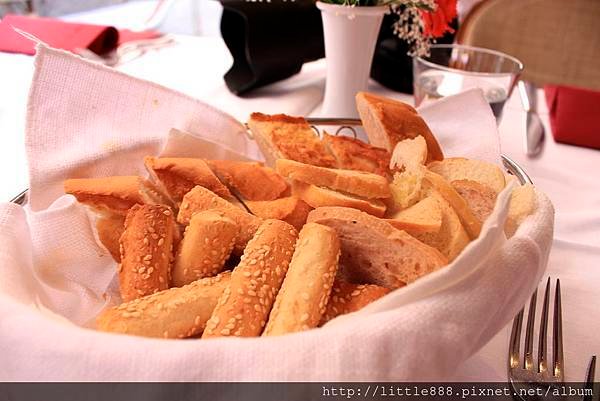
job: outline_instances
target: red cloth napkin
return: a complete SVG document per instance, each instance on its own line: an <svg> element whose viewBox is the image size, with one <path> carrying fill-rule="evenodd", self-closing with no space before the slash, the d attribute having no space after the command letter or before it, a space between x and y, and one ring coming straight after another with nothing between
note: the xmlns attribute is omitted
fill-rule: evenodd
<svg viewBox="0 0 600 401"><path fill-rule="evenodd" d="M600 92L580 88L561 86L554 86L548 85L544 88L548 106L550 113L550 120L553 136L556 141L581 146L600 149Z"/></svg>
<svg viewBox="0 0 600 401"><path fill-rule="evenodd" d="M128 41L154 38L161 35L155 31L134 32L127 30L118 31L114 27L67 22L55 19L15 15L6 15L0 22L0 51L29 54L35 54L35 43L14 31L12 27L20 29L31 34L52 47L70 51L74 51L79 48L86 48L98 54L103 54L112 50L122 43Z"/></svg>

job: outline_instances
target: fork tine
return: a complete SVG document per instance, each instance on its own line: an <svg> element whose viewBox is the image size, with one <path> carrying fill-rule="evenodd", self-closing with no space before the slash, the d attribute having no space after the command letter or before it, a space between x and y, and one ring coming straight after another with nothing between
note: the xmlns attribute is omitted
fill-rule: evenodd
<svg viewBox="0 0 600 401"><path fill-rule="evenodd" d="M592 394L584 394L583 401L592 401L593 395L593 390L595 373L596 357L597 356L593 355L588 366L585 382L584 387L585 390L591 390Z"/></svg>
<svg viewBox="0 0 600 401"><path fill-rule="evenodd" d="M548 278L544 295L544 299L543 306L541 314L540 323L540 328L538 348L538 373L542 373L547 371L547 337L548 317L548 313L550 293L550 278Z"/></svg>
<svg viewBox="0 0 600 401"><path fill-rule="evenodd" d="M523 319L524 311L523 307L515 317L513 321L513 326L511 332L510 342L509 347L509 370L518 367L519 363L520 340L521 332L521 328Z"/></svg>
<svg viewBox="0 0 600 401"><path fill-rule="evenodd" d="M562 310L561 301L560 280L557 278L555 293L553 328L553 375L562 381L564 378L564 360L563 349L562 326Z"/></svg>
<svg viewBox="0 0 600 401"><path fill-rule="evenodd" d="M537 298L537 288L531 297L529 307L527 322L525 341L524 354L524 361L523 368L529 370L533 369L533 344L534 330L536 310Z"/></svg>

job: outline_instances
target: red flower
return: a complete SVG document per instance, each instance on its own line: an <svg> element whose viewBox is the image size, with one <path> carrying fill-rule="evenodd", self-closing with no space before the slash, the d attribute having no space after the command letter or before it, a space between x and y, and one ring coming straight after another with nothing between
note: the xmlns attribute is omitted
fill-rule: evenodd
<svg viewBox="0 0 600 401"><path fill-rule="evenodd" d="M421 12L424 23L425 29L424 31L426 36L433 37L441 37L447 32L452 32L454 31L449 25L457 15L457 0L436 0L437 7L434 12L423 11Z"/></svg>

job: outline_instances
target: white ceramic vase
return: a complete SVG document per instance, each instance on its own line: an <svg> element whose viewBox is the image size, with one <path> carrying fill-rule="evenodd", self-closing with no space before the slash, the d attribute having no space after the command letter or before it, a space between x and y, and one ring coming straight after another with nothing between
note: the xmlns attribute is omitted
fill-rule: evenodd
<svg viewBox="0 0 600 401"><path fill-rule="evenodd" d="M356 93L367 89L368 82L375 46L383 17L388 10L388 6L370 6L354 7L325 3L317 1L316 5L320 9L323 23L327 69L326 84L325 92L321 115L329 117L358 117L355 102Z"/></svg>

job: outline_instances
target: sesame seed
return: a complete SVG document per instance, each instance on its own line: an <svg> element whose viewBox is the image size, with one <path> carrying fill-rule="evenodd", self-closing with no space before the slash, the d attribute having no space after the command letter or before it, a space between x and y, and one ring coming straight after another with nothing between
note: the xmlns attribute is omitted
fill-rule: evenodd
<svg viewBox="0 0 600 401"><path fill-rule="evenodd" d="M301 294L301 297L305 300L309 300L309 294L305 292Z"/></svg>
<svg viewBox="0 0 600 401"><path fill-rule="evenodd" d="M253 290L248 290L248 295L253 296L257 296L257 293Z"/></svg>
<svg viewBox="0 0 600 401"><path fill-rule="evenodd" d="M160 246L162 246L164 242L164 238L160 238L158 241L157 245Z"/></svg>
<svg viewBox="0 0 600 401"><path fill-rule="evenodd" d="M356 296L360 295L360 291L358 290L354 290L351 294L351 296L355 297Z"/></svg>
<svg viewBox="0 0 600 401"><path fill-rule="evenodd" d="M225 335L225 336L230 335L230 329L226 328L225 328L220 331L220 334Z"/></svg>

